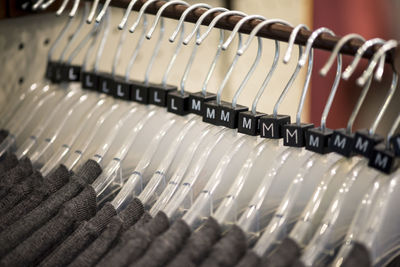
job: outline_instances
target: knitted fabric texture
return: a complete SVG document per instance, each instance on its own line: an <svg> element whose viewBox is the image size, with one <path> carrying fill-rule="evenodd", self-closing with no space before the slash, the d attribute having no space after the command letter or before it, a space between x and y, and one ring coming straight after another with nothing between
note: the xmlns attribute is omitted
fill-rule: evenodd
<svg viewBox="0 0 400 267"><path fill-rule="evenodd" d="M101 172L101 168L95 161L87 161L77 175L72 176L71 181L49 197L37 207L0 233L0 257L4 256L32 234L54 216L56 215L58 211L64 203L79 194L86 185L93 182Z"/></svg>
<svg viewBox="0 0 400 267"><path fill-rule="evenodd" d="M179 266L198 265L208 254L213 245L217 242L220 237L221 233L221 229L217 221L211 217L199 228L194 232L193 232L180 252L168 266L170 267L174 266L179 267Z"/></svg>
<svg viewBox="0 0 400 267"><path fill-rule="evenodd" d="M237 226L235 224L226 234L226 235L217 242L212 249L208 257L203 262L201 266L232 266L238 263L241 258L245 253L247 248L247 242L245 233Z"/></svg>
<svg viewBox="0 0 400 267"><path fill-rule="evenodd" d="M94 190L91 186L86 186L86 188L76 197L65 203L56 216L49 221L42 227L36 231L28 238L20 244L8 254L0 261L0 266L26 266L35 265L43 259L43 257L49 254L54 247L56 245L64 239L74 228L74 224L90 218L96 214L96 194Z"/></svg>
<svg viewBox="0 0 400 267"><path fill-rule="evenodd" d="M31 162L28 158L24 158L13 168L5 172L0 178L0 199L4 197L15 184L17 184L32 174L32 170L33 171Z"/></svg>
<svg viewBox="0 0 400 267"><path fill-rule="evenodd" d="M110 221L113 216L116 215L116 210L110 203L106 203L100 211L92 218L88 221L82 222L76 230L61 244L43 261L41 263L39 266L65 266L71 262L77 255L87 247L87 245L97 238L102 231Z"/></svg>
<svg viewBox="0 0 400 267"><path fill-rule="evenodd" d="M164 233L156 238L146 252L144 256L142 256L138 262L132 264L131 266L144 266L148 267L157 266L162 266L168 263L168 261L172 259L180 250L189 236L191 232L190 228L184 220L179 219Z"/></svg>
<svg viewBox="0 0 400 267"><path fill-rule="evenodd" d="M137 224L128 229L122 236L119 244L102 260L98 266L126 266L135 261L144 253L155 237L165 231L169 227L168 219L164 213L159 213L152 219L148 213L145 213L143 217L139 220Z"/></svg>
<svg viewBox="0 0 400 267"><path fill-rule="evenodd" d="M50 195L55 192L67 183L72 175L72 172L69 172L62 164L57 169L44 179L42 185L34 189L34 191L29 194L22 199L18 204L13 207L5 214L0 217L0 232L2 231L10 225L17 221L35 208L44 200Z"/></svg>
<svg viewBox="0 0 400 267"><path fill-rule="evenodd" d="M239 267L255 267L260 266L261 258L254 252L250 249L249 249L244 256L236 266Z"/></svg>
<svg viewBox="0 0 400 267"><path fill-rule="evenodd" d="M76 258L73 261L69 266L80 267L86 267L93 266L98 263L115 244L118 239L119 235L131 226L136 224L142 216L144 212L144 208L142 203L139 199L135 198L126 208L117 215L112 218L107 226L97 239L95 240ZM149 221L151 219L144 215Z"/></svg>
<svg viewBox="0 0 400 267"><path fill-rule="evenodd" d="M16 154L10 153L6 153L6 155L0 161L0 175L1 175L5 172L15 167L19 162L19 161L15 155Z"/></svg>
<svg viewBox="0 0 400 267"><path fill-rule="evenodd" d="M295 260L299 258L301 254L301 250L300 248L295 241L289 238L286 238L271 255L265 256L262 257L261 261L261 265L264 266L264 265L281 267L290 266L293 264Z"/></svg>
<svg viewBox="0 0 400 267"><path fill-rule="evenodd" d="M42 186L43 181L42 176L39 171L34 171L30 176L12 188L10 190L6 196L0 200L0 215L4 215L7 212L13 207L17 204L26 196L33 191L34 188L40 187L41 184Z"/></svg>

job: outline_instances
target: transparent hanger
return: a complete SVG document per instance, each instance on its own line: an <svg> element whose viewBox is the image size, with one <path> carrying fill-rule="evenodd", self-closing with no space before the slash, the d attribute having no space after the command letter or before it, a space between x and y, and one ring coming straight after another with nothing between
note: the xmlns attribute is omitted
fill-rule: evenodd
<svg viewBox="0 0 400 267"><path fill-rule="evenodd" d="M78 89L76 89L76 93L79 97L78 101L67 107L69 109L62 108L59 106L58 112L54 110L54 116L49 116L48 120L43 126L45 127L38 127L37 133L40 132L36 137L40 140L41 138L40 134L46 132L46 136L42 136L43 141L38 143L36 139L32 139L25 143L27 145L21 147L17 156L30 155L33 163L36 164L40 157L50 149L60 132L64 131L67 136L71 131L75 131L76 126L80 121L82 114L86 112L94 103L98 99L96 95L83 94L79 96L82 92ZM107 38L107 30L109 17L107 16L105 34L104 32L103 38ZM68 94L64 98L66 102L69 99ZM69 123L69 127L64 128L64 126ZM36 149L33 145L37 143L38 145ZM62 57L66 54L63 52ZM74 84L74 86L78 86L78 84ZM72 88L73 84L69 87ZM85 23L82 20L81 23ZM65 101L63 100L61 104Z"/></svg>
<svg viewBox="0 0 400 267"><path fill-rule="evenodd" d="M193 142L192 140L195 139L195 143L198 142L197 138L198 134L206 125L200 125L200 127L195 127L199 118L194 117L187 122L179 132L176 137L168 141L166 154L163 154L163 158L160 163L156 166L155 171L149 176L143 174L143 167L154 163L153 155L160 150L161 145L155 144L147 148L145 154L148 157L142 157L139 163L117 197L113 201L114 206L118 209L127 205L133 197L138 196L139 199L144 199L143 196L154 193L152 188L156 187L162 182L168 181L171 176L173 161L181 162L184 160L183 155L189 144ZM178 163L178 168L182 164Z"/></svg>
<svg viewBox="0 0 400 267"><path fill-rule="evenodd" d="M326 213L310 243L306 248L301 259L303 263L307 266L318 263L326 263L333 260L335 250L340 246L357 208L364 195L367 191L369 187L379 175L376 170L366 166L366 160L362 160L360 166L356 166L346 178L342 188L336 194ZM393 77L391 87L382 107L378 114L378 116L375 120L372 127L377 127L380 119L391 100L397 86L397 73L393 72ZM374 56L370 64L367 69L372 77L373 70L370 66L376 66L379 59L382 54L396 46L396 43L388 41L378 51Z"/></svg>
<svg viewBox="0 0 400 267"><path fill-rule="evenodd" d="M278 145L278 142L273 142L270 138L262 141L253 149L238 175L230 187L229 191L217 210L212 216L222 225L225 223L234 223L238 216L238 214L250 200L252 194L257 190L257 186L264 175L264 170L269 168L265 165L270 163L277 154L278 151L283 147ZM260 16L247 16L238 22L224 46L227 48L227 46L233 39L234 34L236 33L244 22L253 19L260 19L266 21L266 19ZM279 58L279 50L275 49L275 58ZM249 40L247 43L247 47L252 39L254 35L250 34ZM259 51L257 55L261 55L261 51ZM234 99L238 97L236 92ZM270 20L269 23L271 23L275 20ZM258 42L262 41L259 37ZM238 50L242 50L241 46Z"/></svg>
<svg viewBox="0 0 400 267"><path fill-rule="evenodd" d="M73 144L77 139L82 137L87 138L87 136L83 136L81 135L85 128L85 127L92 126L94 125L92 124L99 121L99 118L104 112L106 115L111 114L106 109L110 110L111 103L114 102L109 98L107 99L102 99L96 103L94 107L89 109L88 112L82 121L71 135L68 136L64 139L62 144L51 156L43 165L43 166L40 170L43 176L47 176L51 171L55 169L70 151ZM104 117L101 119L104 120Z"/></svg>
<svg viewBox="0 0 400 267"><path fill-rule="evenodd" d="M395 208L390 212L392 220L388 223L384 222L383 219L387 220L388 212L387 208L391 201L395 200L393 190L396 189L396 182L392 182L396 179L396 174L390 177L386 176L379 177L370 187L358 208L355 216L348 231L344 242L334 261L334 266L340 266L347 257L356 242L367 246L370 251L372 257L371 262L374 266L379 266L386 265L399 251L398 225L395 221ZM400 116L399 114L388 134L386 142L386 148L390 150L390 141L394 133L400 124ZM386 212L387 216L383 216ZM399 173L397 170L397 177Z"/></svg>
<svg viewBox="0 0 400 267"><path fill-rule="evenodd" d="M253 137L247 136L241 136L233 143L231 147L223 156L214 170L212 174L206 182L205 186L201 188L193 188L193 184L188 186L187 190L190 190L192 195L197 195L197 198L192 198L193 202L182 218L189 226L193 230L197 228L202 222L204 218L209 217L218 206L228 190L227 184L231 184L232 178L239 172L240 168L246 160L249 154L255 145L257 140Z"/></svg>

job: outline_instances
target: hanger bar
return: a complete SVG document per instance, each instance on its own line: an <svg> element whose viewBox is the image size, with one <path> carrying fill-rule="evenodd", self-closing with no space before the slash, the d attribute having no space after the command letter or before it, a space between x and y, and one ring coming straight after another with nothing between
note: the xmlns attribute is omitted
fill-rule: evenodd
<svg viewBox="0 0 400 267"><path fill-rule="evenodd" d="M275 23L267 26L260 30L257 34L257 36L280 41L287 42L293 29L292 27ZM333 36L323 33L317 38L313 44L314 48L325 50L332 51L337 43L343 37L337 36ZM234 26L243 18L240 16L233 15L225 17L218 21L215 27L227 30L233 30ZM179 20L182 14L188 7L183 5L173 5L166 8L162 15L164 17ZM341 48L340 53L350 55L355 55L359 47L362 46L363 42L355 39L348 42ZM400 72L400 50L398 47L394 52L392 51L387 55L386 59L387 63L392 64L397 72ZM208 10L202 8L198 8L189 13L184 20L187 22L196 23L200 16ZM254 19L244 23L238 32L248 34L262 21L258 19ZM312 32L304 29L301 29L296 37L295 42L296 44L305 45ZM167 1L160 0L152 4L146 9L146 13L155 15L157 12ZM131 0L112 0L110 5L115 7L126 8ZM376 45L369 48L363 55L364 58L371 58L382 45ZM207 25L217 16L222 12L215 12L206 18L202 23L202 25ZM140 9L147 0L138 0L132 10L139 11Z"/></svg>

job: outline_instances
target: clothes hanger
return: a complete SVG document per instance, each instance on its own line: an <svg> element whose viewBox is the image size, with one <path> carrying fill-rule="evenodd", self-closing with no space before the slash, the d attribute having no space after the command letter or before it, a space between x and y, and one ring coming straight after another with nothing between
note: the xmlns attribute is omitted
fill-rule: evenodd
<svg viewBox="0 0 400 267"><path fill-rule="evenodd" d="M366 166L367 161L363 158L351 171L346 177L342 186L336 193L314 236L304 251L301 260L306 266L319 263L323 264L333 260L336 251L340 246L356 210L359 204L370 185L381 175L375 170ZM374 56L370 64L367 69L372 77L373 68L369 68L370 65L376 66L380 56L397 45L396 41L388 41L378 51ZM373 124L374 127L377 127L376 121L379 120L382 113L382 109L385 111L389 102L387 100L391 99L397 85L397 74L393 72L392 84L383 106Z"/></svg>
<svg viewBox="0 0 400 267"><path fill-rule="evenodd" d="M74 90L77 99L79 96L79 101L72 97L74 94L67 93L61 104L66 102L71 103L66 106L62 105L58 105L55 109L53 114L47 118L47 121L37 128L35 132L36 139L27 140L17 152L17 157L22 157L26 155L32 155L31 161L35 164L41 155L42 155L52 147L53 143L61 131L64 131L68 135L68 127L64 128L69 121L69 129L74 130L82 115L84 113L93 105L95 101L99 101L97 95L93 95L90 97L88 93L84 94L78 88ZM107 28L103 37L106 38ZM42 140L44 141L38 143L37 140ZM42 133L46 133L46 136L42 136ZM106 29L108 24L108 20L106 22ZM61 55L64 56L65 52ZM37 143L37 149L35 148ZM81 22L83 25L83 20Z"/></svg>
<svg viewBox="0 0 400 267"><path fill-rule="evenodd" d="M318 154L314 154L304 165L304 167L300 168L296 177L291 183L285 195L282 199L281 203L268 226L254 248L258 255L264 257L274 251L277 245L283 242L295 223L299 218L311 195L321 182L320 174L328 173L333 169L338 168L337 164L342 164L343 161L337 155L327 154L326 156ZM349 34L342 38L335 48L330 58L334 59L340 49L345 43L354 38L363 39L362 37ZM298 30L305 26L299 25L296 29ZM340 77L340 70L337 74L337 78ZM328 64L332 65L331 61L328 59ZM315 40L316 34L312 38L311 40ZM330 68L325 69L326 73ZM324 31L317 31L317 32L321 33ZM289 45L293 45L291 42Z"/></svg>
<svg viewBox="0 0 400 267"><path fill-rule="evenodd" d="M317 231L317 227L320 223L324 214L332 200L335 194L343 183L347 174L358 164L361 159L360 157L349 157L351 158L341 160L332 166L323 176L303 211L299 219L296 223L289 235L289 238L296 242L297 245L302 249L309 243L313 235ZM369 89L370 83L368 83L363 89L348 121L347 128L351 130L352 126L360 108L365 98L366 93ZM361 57L366 50L378 40L371 42L367 41L357 52L357 57ZM348 152L349 149L343 149L340 145L339 149L332 149L332 150L348 157L354 155ZM346 68L345 72L352 71L351 67L357 67L354 63L357 59L356 57L351 64ZM331 57L335 58L336 54L332 54ZM335 131L332 139L335 140Z"/></svg>
<svg viewBox="0 0 400 267"><path fill-rule="evenodd" d="M252 193L256 191L258 185L264 174L264 170L269 168L264 164L269 164L281 147L272 143L270 139L267 139L260 142L251 152L248 158L241 169L239 173L235 178L227 194L213 216L219 223L221 225L234 223L238 219L239 213L250 200ZM246 21L254 19L260 19L266 22L266 19L260 16L254 15L256 16L248 16L240 20L236 25L225 45L229 43L233 38L234 35ZM256 56L261 56L261 38L258 38L259 44L259 50ZM279 50L276 48L274 58L279 58ZM235 100L238 95L239 88L234 97ZM244 51L241 47L237 51ZM271 23L276 20L269 20L269 23ZM257 63L257 57L254 63ZM260 163L263 166L260 168ZM246 76L245 81L248 80Z"/></svg>
<svg viewBox="0 0 400 267"><path fill-rule="evenodd" d="M392 175L388 177L383 176L380 180L376 181L369 191L377 191L376 188L379 187L379 192L374 195L369 192L365 196L367 204L372 204L370 208L366 207L364 201L360 206L352 223L348 236L351 232L355 233L351 240L347 239L338 255L337 259L340 259L342 249L346 250L346 246L351 245L354 241L365 246L368 250L371 266L386 266L393 258L398 257L399 252L398 239L397 209L393 206L396 202L396 194L398 189L397 182L399 175L399 170ZM400 115L397 118L388 134L386 142L386 148L390 147L393 135L400 123ZM354 227L362 225L359 231L355 232ZM392 220L388 221L389 216L395 216Z"/></svg>
<svg viewBox="0 0 400 267"><path fill-rule="evenodd" d="M281 146L273 158L267 171L263 176L250 200L246 204L244 211L238 220L237 225L245 232L249 233L250 242L252 242L253 236L258 234L261 229L269 220L272 214L271 214L278 205L276 196L271 195L272 190L270 186L278 186L280 182L273 182L281 179L276 178L282 175L282 180L288 180L283 178L284 177L292 177L294 176L289 174L288 175L284 174L286 170L284 169L290 169L293 167L287 168L283 168L298 156L300 159L293 163L295 165L311 156L301 150L293 148L286 148ZM298 66L284 89L282 94L275 107L277 107L296 77L299 70ZM287 22L278 20L271 20L260 23L252 32L251 36L255 37L256 31L259 31L262 27L271 23L278 23L287 24ZM280 135L277 134L278 128L274 129L275 133L269 136L275 138ZM260 214L264 214L267 216L261 220ZM303 49L299 48L299 57ZM274 142L274 146L279 146L278 142ZM311 70L309 70L307 76L311 75ZM265 200L271 197L274 197L270 200ZM277 113L277 108L274 108L275 112ZM260 209L265 210L265 212L261 212ZM269 203L266 207L264 203ZM263 123L261 119L259 123Z"/></svg>

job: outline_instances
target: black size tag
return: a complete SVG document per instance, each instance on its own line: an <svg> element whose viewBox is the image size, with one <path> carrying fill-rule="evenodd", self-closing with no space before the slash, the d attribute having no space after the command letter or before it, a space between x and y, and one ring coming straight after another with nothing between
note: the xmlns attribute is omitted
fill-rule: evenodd
<svg viewBox="0 0 400 267"><path fill-rule="evenodd" d="M338 129L333 131L332 135L329 142L329 146L331 150L332 151L341 155L348 157L352 156L354 154L352 150L355 134L351 133L350 134L346 132L346 129Z"/></svg>
<svg viewBox="0 0 400 267"><path fill-rule="evenodd" d="M260 132L260 127L259 129L260 123L260 119L261 117L266 115L267 114L257 112L254 115L251 111L247 111L245 112L241 112L239 113L238 126L238 132L254 136L258 135Z"/></svg>
<svg viewBox="0 0 400 267"><path fill-rule="evenodd" d="M182 94L179 90L174 92L170 92L167 97L167 108L168 112L175 113L175 114L183 116L189 113L189 94L187 93Z"/></svg>
<svg viewBox="0 0 400 267"><path fill-rule="evenodd" d="M224 102L222 101L220 105L218 106L217 111L217 123L221 126L223 126L229 128L234 129L238 128L238 122L239 114L242 112L248 111L248 107L247 107L240 105L236 105L236 107L232 107L232 103Z"/></svg>
<svg viewBox="0 0 400 267"><path fill-rule="evenodd" d="M331 152L329 145L330 139L332 135L333 131L331 129L327 129L323 130L320 128L314 128L312 129L308 129L306 132L306 149L320 154L325 154Z"/></svg>
<svg viewBox="0 0 400 267"><path fill-rule="evenodd" d="M368 130L358 130L360 131L356 131L353 144L352 150L357 154L363 155L365 157L370 158L373 149L376 145L384 140L384 138L376 134L372 135L370 135Z"/></svg>
<svg viewBox="0 0 400 267"><path fill-rule="evenodd" d="M130 96L133 101L144 104L148 104L149 102L149 87L144 84L140 82L135 81L131 81L130 91Z"/></svg>
<svg viewBox="0 0 400 267"><path fill-rule="evenodd" d="M48 80L52 81L53 79L54 73L55 75L55 68L58 63L55 61L48 61L47 63L45 76Z"/></svg>
<svg viewBox="0 0 400 267"><path fill-rule="evenodd" d="M85 89L90 90L97 91L98 85L98 76L93 72L86 71L82 71L81 74L81 80L82 88Z"/></svg>
<svg viewBox="0 0 400 267"><path fill-rule="evenodd" d="M54 83L61 83L62 81L63 64L58 62L53 62L52 67L52 74L51 81Z"/></svg>
<svg viewBox="0 0 400 267"><path fill-rule="evenodd" d="M400 134L399 134L392 136L392 138L390 140L393 150L396 156L400 156Z"/></svg>
<svg viewBox="0 0 400 267"><path fill-rule="evenodd" d="M391 173L397 168L399 164L399 160L391 149L386 149L386 148L385 144L381 143L380 143L373 148L370 156L368 165L378 170L387 174Z"/></svg>
<svg viewBox="0 0 400 267"><path fill-rule="evenodd" d="M149 87L149 103L152 104L163 107L167 107L167 97L168 93L178 90L176 86L166 85L166 86L150 84Z"/></svg>
<svg viewBox="0 0 400 267"><path fill-rule="evenodd" d="M115 91L115 83L114 78L111 74L101 72L103 73L98 73L98 83L97 90L98 92L113 96L113 91Z"/></svg>
<svg viewBox="0 0 400 267"><path fill-rule="evenodd" d="M189 93L189 104L188 108L190 113L193 113L198 115L203 116L204 112L204 104L211 101L216 99L216 95L211 93L206 92L204 96L202 92L197 92L195 93Z"/></svg>
<svg viewBox="0 0 400 267"><path fill-rule="evenodd" d="M286 115L279 115L279 113L276 117L273 115L266 115L261 117L260 120L260 135L262 138L266 138L275 139L283 138L283 129L282 127L287 124L290 124L290 116Z"/></svg>
<svg viewBox="0 0 400 267"><path fill-rule="evenodd" d="M217 116L218 103L214 100L212 101L211 101L203 103L204 105L203 122L206 122L214 125L218 125Z"/></svg>
<svg viewBox="0 0 400 267"><path fill-rule="evenodd" d="M62 68L62 81L67 82L75 82L80 81L81 66L75 65L64 64Z"/></svg>
<svg viewBox="0 0 400 267"><path fill-rule="evenodd" d="M113 85L112 86L112 90L111 94L116 98L124 100L130 100L131 98L131 88L130 88L132 84L131 81L127 81L124 77L120 76L116 76L114 79Z"/></svg>
<svg viewBox="0 0 400 267"><path fill-rule="evenodd" d="M309 129L313 128L315 124L310 124L300 123L302 124L298 125L295 123L291 124L286 124L282 126L283 136L284 146L299 147L304 147L306 143L305 132Z"/></svg>

